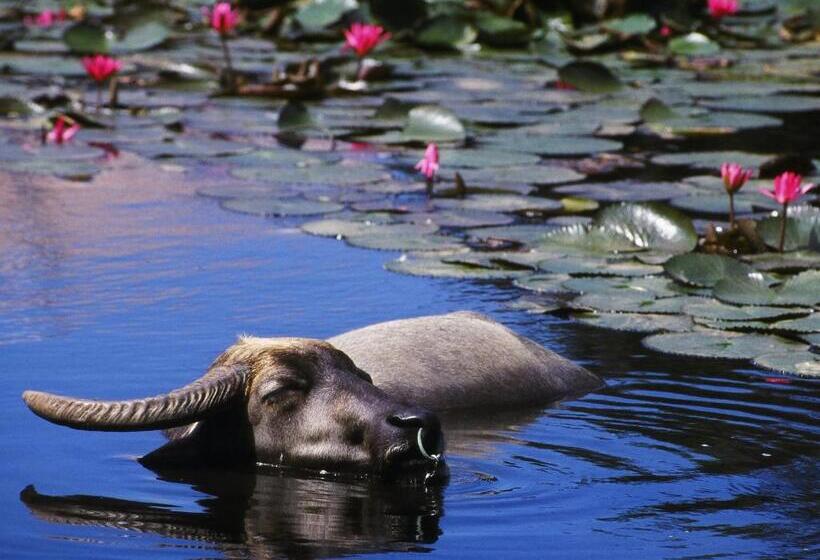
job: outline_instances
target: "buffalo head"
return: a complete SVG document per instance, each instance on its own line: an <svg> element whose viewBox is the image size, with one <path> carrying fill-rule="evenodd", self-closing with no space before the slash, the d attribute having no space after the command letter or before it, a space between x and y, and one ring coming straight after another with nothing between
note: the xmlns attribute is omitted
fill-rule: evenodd
<svg viewBox="0 0 820 560"><path fill-rule="evenodd" d="M77 399L28 390L22 396L33 412L52 422L83 430L126 431L165 429L172 441L141 459L148 465L255 462L317 469L392 472L418 468L428 470L438 463L444 445L438 420L432 413L395 400L373 384L369 375L357 367L348 356L328 343L316 340L289 338L268 339L244 338L220 355L203 377L184 387L159 396L125 401L98 401Z"/></svg>

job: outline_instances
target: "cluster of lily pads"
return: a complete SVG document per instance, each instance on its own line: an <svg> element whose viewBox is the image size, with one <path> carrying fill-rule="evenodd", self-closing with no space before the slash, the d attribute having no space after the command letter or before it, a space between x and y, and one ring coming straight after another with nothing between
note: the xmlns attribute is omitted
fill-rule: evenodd
<svg viewBox="0 0 820 560"><path fill-rule="evenodd" d="M820 346L820 212L813 192L788 207L785 223L782 204L759 193L784 171L797 171L816 183L816 145L808 132L820 117L820 86L809 77L820 73L816 43L777 44L777 49L740 50L750 27L794 29L798 4L741 3L735 14L709 19L708 2L699 3L703 18L688 20L639 14L588 25L573 25L568 17L539 27L509 16L526 27L527 48L498 48L485 17L471 14L466 22L478 30L457 54L431 56L421 51L439 20L426 11L411 28L378 14L390 3L370 2L371 12L394 36L379 46L377 65L355 51L356 35L342 51L343 32L361 14L364 4L315 0L283 12L274 27L282 32L276 41L265 36L265 24L247 9L221 29L202 17L198 3L172 2L149 14L131 5L108 12L93 4L78 18L45 27L30 25L0 56L7 78L0 85L0 163L5 171L53 175L77 182L89 181L119 153L127 152L187 176L226 210L252 215L298 220L304 232L340 239L353 246L398 252L385 266L397 273L490 281L522 295L513 304L530 312L567 314L588 325L644 333L647 347L670 353L754 360L763 367L807 376L820 373L814 347ZM78 54L91 51L118 55L122 63L118 96L105 108L85 104L86 78ZM760 172L731 198L737 227L724 223L730 204L719 169L727 161ZM45 119L56 125L60 116L83 128L60 145L39 142ZM365 87L299 88L299 76L325 84L366 77ZM691 39L698 32L719 50L676 49L672 41ZM80 38L98 38L101 29L108 44L82 48ZM225 89L226 52L238 87ZM428 2L424 10L444 10L447 3ZM19 13L11 25L24 27ZM608 39L591 41L593 31ZM778 252L784 222L783 252Z"/></svg>

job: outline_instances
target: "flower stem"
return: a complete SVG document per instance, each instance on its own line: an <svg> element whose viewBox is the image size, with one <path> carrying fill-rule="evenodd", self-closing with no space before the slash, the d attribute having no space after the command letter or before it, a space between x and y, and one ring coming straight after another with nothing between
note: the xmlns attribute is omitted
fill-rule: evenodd
<svg viewBox="0 0 820 560"><path fill-rule="evenodd" d="M429 198L433 195L434 189L433 179L428 177L426 180L426 194Z"/></svg>
<svg viewBox="0 0 820 560"><path fill-rule="evenodd" d="M102 104L102 89L101 84L100 82L96 82L96 109L98 112L101 108Z"/></svg>
<svg viewBox="0 0 820 560"><path fill-rule="evenodd" d="M364 69L364 64L363 66L364 58L359 56L356 69L356 73L355 75L356 81L364 79L362 77L362 76Z"/></svg>
<svg viewBox="0 0 820 560"><path fill-rule="evenodd" d="M225 59L227 79L231 89L234 89L235 85L233 67L231 58L227 44L226 38L224 34L220 32L219 36L224 58Z"/></svg>
<svg viewBox="0 0 820 560"><path fill-rule="evenodd" d="M734 197L734 193L731 192L728 194L729 198L729 222L730 230L735 228L735 222Z"/></svg>
<svg viewBox="0 0 820 560"><path fill-rule="evenodd" d="M784 245L786 228L787 214L788 203L784 203L781 221L781 225L779 243L779 252L782 253L784 252Z"/></svg>

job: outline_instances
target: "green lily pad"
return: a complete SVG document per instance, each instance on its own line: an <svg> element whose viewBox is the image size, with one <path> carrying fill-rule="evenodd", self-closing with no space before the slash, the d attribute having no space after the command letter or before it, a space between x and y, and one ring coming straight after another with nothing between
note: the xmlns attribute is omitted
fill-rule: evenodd
<svg viewBox="0 0 820 560"><path fill-rule="evenodd" d="M414 41L420 46L433 49L459 49L474 42L479 34L473 25L464 18L446 15L428 20L413 37Z"/></svg>
<svg viewBox="0 0 820 560"><path fill-rule="evenodd" d="M320 30L329 26L339 21L342 16L358 7L356 0L311 0L297 11L293 18L305 29L312 30Z"/></svg>
<svg viewBox="0 0 820 560"><path fill-rule="evenodd" d="M656 24L655 19L646 14L638 13L622 18L613 19L608 21L603 24L604 29L622 36L627 37L646 34L652 31L656 28Z"/></svg>
<svg viewBox="0 0 820 560"><path fill-rule="evenodd" d="M554 157L557 156L578 156L594 154L604 152L616 152L621 150L623 146L622 142L600 138L584 136L559 136L551 138L546 138L539 145L532 147L541 155Z"/></svg>
<svg viewBox="0 0 820 560"><path fill-rule="evenodd" d="M385 263L385 269L394 272L416 276L470 279L503 280L526 274L524 271L505 270L458 263L446 263L437 258L404 257Z"/></svg>
<svg viewBox="0 0 820 560"><path fill-rule="evenodd" d="M675 256L664 264L664 270L674 279L685 284L700 287L712 287L729 274L740 275L745 275L753 271L751 267L727 256L696 253L690 253Z"/></svg>
<svg viewBox="0 0 820 560"><path fill-rule="evenodd" d="M814 251L796 251L782 254L778 253L762 253L755 255L750 255L743 257L756 269L762 271L783 271L800 270L812 268L820 268L820 252Z"/></svg>
<svg viewBox="0 0 820 560"><path fill-rule="evenodd" d="M568 254L594 254L605 255L611 253L620 253L637 251L642 250L629 239L615 233L609 229L591 225L574 224L569 226L565 226L546 233L541 240L541 247L564 250Z"/></svg>
<svg viewBox="0 0 820 560"><path fill-rule="evenodd" d="M640 115L643 122L651 122L666 121L672 119L678 118L681 116L664 103L656 98L650 98L641 106Z"/></svg>
<svg viewBox="0 0 820 560"><path fill-rule="evenodd" d="M579 278L573 278L564 282L564 287L573 292L581 294L590 293L637 293L661 298L678 296L682 293L673 282L665 278L649 277L630 278L614 277L583 277Z"/></svg>
<svg viewBox="0 0 820 560"><path fill-rule="evenodd" d="M590 326L620 331L642 333L671 332L686 332L691 330L693 325L691 318L686 316L643 313L596 313L581 315L575 318L580 322Z"/></svg>
<svg viewBox="0 0 820 560"><path fill-rule="evenodd" d="M506 184L518 184L549 185L579 181L585 177L569 168L545 165L520 165L506 167L502 170L492 167L477 169L466 169L460 172L464 180L469 187L478 186L502 186Z"/></svg>
<svg viewBox="0 0 820 560"><path fill-rule="evenodd" d="M795 306L811 306L820 304L820 270L808 270L788 279L783 285L775 289L768 287L764 279L760 273L739 274L733 273L728 274L714 286L714 296L724 302L742 305L772 305Z"/></svg>
<svg viewBox="0 0 820 560"><path fill-rule="evenodd" d="M437 211L433 212L425 212L401 214L394 217L398 221L422 224L434 224L440 227L446 227L465 228L501 226L509 224L515 220L514 216L493 212L471 211Z"/></svg>
<svg viewBox="0 0 820 560"><path fill-rule="evenodd" d="M470 195L460 199L438 199L434 201L434 207L439 208L462 210L505 212L515 212L529 210L547 211L558 210L562 208L561 202L545 198L510 195Z"/></svg>
<svg viewBox="0 0 820 560"><path fill-rule="evenodd" d="M723 331L705 331L703 332L677 333L653 335L643 340L644 346L653 350L665 353L711 358L736 359L748 359L771 353L800 352L806 351L808 346L775 336L754 334L740 334Z"/></svg>
<svg viewBox="0 0 820 560"><path fill-rule="evenodd" d="M366 235L377 237L387 237L392 236L396 237L425 235L435 233L439 228L434 224L388 224L373 222L369 220L362 220L358 221L337 219L332 218L307 222L301 226L302 231L316 236L343 238Z"/></svg>
<svg viewBox="0 0 820 560"><path fill-rule="evenodd" d="M169 38L171 32L167 26L160 20L148 17L143 17L131 22L130 26L119 36L112 31L96 24L81 22L74 24L65 31L63 39L72 52L80 54L115 53L127 53L148 50L161 44Z"/></svg>
<svg viewBox="0 0 820 560"><path fill-rule="evenodd" d="M725 99L709 100L701 101L700 105L713 109L747 112L754 112L780 114L816 111L820 110L820 104L816 97L789 95L780 95L766 96L759 95L749 96L735 96Z"/></svg>
<svg viewBox="0 0 820 560"><path fill-rule="evenodd" d="M567 256L559 258L551 258L539 263L538 268L546 272L574 275L578 274L608 276L647 276L660 273L664 270L659 266L648 265L635 261L626 261L608 262L604 259L584 258Z"/></svg>
<svg viewBox="0 0 820 560"><path fill-rule="evenodd" d="M685 215L674 209L659 203L647 202L645 203L624 203L607 207L596 216L594 224L630 241L638 248L657 250L670 253L683 253L693 250L697 244L697 235L690 219Z"/></svg>
<svg viewBox="0 0 820 560"><path fill-rule="evenodd" d="M475 21L479 33L479 37L482 42L492 45L503 46L509 46L526 44L529 40L529 28L523 23L517 20L507 17L498 16L490 12L484 11L477 11Z"/></svg>
<svg viewBox="0 0 820 560"><path fill-rule="evenodd" d="M562 274L534 274L516 278L513 282L514 285L520 288L543 294L567 294L572 292L563 287L563 283L569 279L569 276Z"/></svg>
<svg viewBox="0 0 820 560"><path fill-rule="evenodd" d="M560 200L565 212L572 214L587 212L597 210L600 206L597 201L584 198L574 197L565 197Z"/></svg>
<svg viewBox="0 0 820 560"><path fill-rule="evenodd" d="M258 216L304 216L336 212L341 210L345 207L339 203L312 201L301 199L287 199L266 197L264 198L247 198L229 199L222 201L221 206L226 209L231 211Z"/></svg>
<svg viewBox="0 0 820 560"><path fill-rule="evenodd" d="M710 56L720 52L720 46L716 43L712 42L708 37L700 33L693 32L686 35L674 38L669 42L668 47L671 52L675 54L687 56Z"/></svg>
<svg viewBox="0 0 820 560"><path fill-rule="evenodd" d="M594 93L611 93L617 91L621 88L621 84L617 77L605 66L599 63L590 61L574 61L559 68L558 73L559 77L563 82L571 85L580 91Z"/></svg>
<svg viewBox="0 0 820 560"><path fill-rule="evenodd" d="M602 312L617 312L669 314L680 315L684 305L700 302L703 298L687 296L681 296L666 298L656 298L652 293L628 292L622 293L590 293L582 295L572 301L571 306L576 309L590 309Z"/></svg>
<svg viewBox="0 0 820 560"><path fill-rule="evenodd" d="M766 115L723 111L664 118L648 122L648 128L658 134L688 137L704 137L725 134L734 134L741 131L747 131L761 128L774 127L782 125L782 119Z"/></svg>
<svg viewBox="0 0 820 560"><path fill-rule="evenodd" d="M661 182L625 181L618 181L606 183L584 183L569 185L563 185L555 188L550 192L585 197L590 199L602 201L644 201L665 200L676 197L687 195L690 189L686 185L679 183Z"/></svg>
<svg viewBox="0 0 820 560"><path fill-rule="evenodd" d="M779 330L789 331L799 333L813 333L820 332L820 313L815 312L805 317L777 322L772 327Z"/></svg>
<svg viewBox="0 0 820 560"><path fill-rule="evenodd" d="M471 149L453 150L441 149L440 154L440 161L442 166L459 168L463 167L470 168L503 167L537 164L541 159L536 155L519 152L512 152L489 149Z"/></svg>
<svg viewBox="0 0 820 560"><path fill-rule="evenodd" d="M372 230L363 234L348 236L345 239L348 244L356 247L380 250L411 251L446 251L458 249L462 247L458 239L448 236L436 234L425 235L413 234L395 235L394 231L386 231L382 234ZM384 226L385 230L391 226Z"/></svg>
<svg viewBox="0 0 820 560"><path fill-rule="evenodd" d="M760 355L755 358L754 362L757 366L783 373L807 377L820 377L820 359L817 354L814 354L808 351L790 351Z"/></svg>
<svg viewBox="0 0 820 560"><path fill-rule="evenodd" d="M820 210L806 205L789 209L784 238L784 250L789 251L806 248L820 249ZM779 244L781 225L781 217L772 217L761 220L757 225L757 232L768 246L778 248Z"/></svg>
<svg viewBox="0 0 820 560"><path fill-rule="evenodd" d="M552 231L549 227L538 224L530 224L526 225L515 225L502 227L477 228L466 231L467 235L473 238L481 240L491 239L497 239L520 242L524 244L531 245L544 239L549 232Z"/></svg>
<svg viewBox="0 0 820 560"><path fill-rule="evenodd" d="M408 142L419 142L423 143L434 142L462 142L466 137L466 132L463 124L452 111L435 105L424 105L413 108L409 111L406 123L401 133L402 140Z"/></svg>
<svg viewBox="0 0 820 560"><path fill-rule="evenodd" d="M747 321L776 318L808 312L804 309L759 306L743 306L727 305L715 300L707 300L707 301L690 304L683 307L683 312L689 315L723 321Z"/></svg>
<svg viewBox="0 0 820 560"><path fill-rule="evenodd" d="M734 151L716 151L712 152L702 152L670 153L658 155L652 158L652 163L657 165L672 166L688 166L694 168L712 171L720 168L721 164L728 161L737 163L747 168L756 168L772 156L760 155Z"/></svg>
<svg viewBox="0 0 820 560"><path fill-rule="evenodd" d="M388 177L386 170L377 166L369 165L337 165L319 165L304 167L285 167L273 168L269 166L259 167L243 167L231 170L232 175L242 179L287 184L321 184L341 186L360 185L378 182Z"/></svg>

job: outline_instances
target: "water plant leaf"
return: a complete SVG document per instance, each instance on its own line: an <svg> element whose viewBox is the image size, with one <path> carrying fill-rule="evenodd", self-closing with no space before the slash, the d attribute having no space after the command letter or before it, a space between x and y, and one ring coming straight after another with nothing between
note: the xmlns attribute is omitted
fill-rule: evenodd
<svg viewBox="0 0 820 560"><path fill-rule="evenodd" d="M735 259L721 255L716 255L697 253L690 253L674 256L664 264L664 271L677 281L688 285L700 287L712 287L728 274L745 275L754 271L751 267Z"/></svg>
<svg viewBox="0 0 820 560"><path fill-rule="evenodd" d="M562 274L533 274L514 279L513 284L517 287L538 293L557 294L568 294L573 293L564 286L564 282L568 280L569 276Z"/></svg>
<svg viewBox="0 0 820 560"><path fill-rule="evenodd" d="M559 258L551 258L538 263L538 268L546 272L573 275L577 274L611 276L647 276L663 272L662 267L644 264L636 261L626 261L608 262L604 259L584 258L566 256Z"/></svg>
<svg viewBox="0 0 820 560"><path fill-rule="evenodd" d="M262 197L258 198L244 198L228 199L221 202L222 208L239 213L261 216L304 216L336 212L344 209L343 205L331 202L311 201L297 198L289 199L274 197Z"/></svg>
<svg viewBox="0 0 820 560"><path fill-rule="evenodd" d="M574 224L550 231L542 236L540 247L544 248L549 247L555 250L559 249L569 254L594 254L605 255L609 253L622 253L638 251L642 249L635 245L631 240L608 229L593 225Z"/></svg>
<svg viewBox="0 0 820 560"><path fill-rule="evenodd" d="M403 256L398 259L389 262L384 265L385 269L398 273L419 276L470 279L503 280L513 278L526 273L522 271L506 270L459 263L447 263L438 258L432 257L431 258Z"/></svg>
<svg viewBox="0 0 820 560"><path fill-rule="evenodd" d="M622 18L611 19L603 24L604 29L622 36L627 37L646 34L655 29L656 25L655 19L646 14L638 13Z"/></svg>
<svg viewBox="0 0 820 560"><path fill-rule="evenodd" d="M671 332L686 332L691 330L693 326L692 318L686 316L643 313L596 313L592 314L583 314L575 317L577 321L590 326L620 331L642 333Z"/></svg>
<svg viewBox="0 0 820 560"><path fill-rule="evenodd" d="M712 152L699 152L667 153L654 156L651 161L656 165L675 166L688 166L693 168L711 171L719 168L722 163L728 161L735 162L747 168L757 168L772 156L733 151L716 151Z"/></svg>
<svg viewBox="0 0 820 560"><path fill-rule="evenodd" d="M513 195L491 195L471 195L458 199L439 199L434 201L434 206L438 208L501 212L514 212L528 210L549 211L562 209L561 203L552 199Z"/></svg>
<svg viewBox="0 0 820 560"><path fill-rule="evenodd" d="M502 172L496 168L465 169L461 174L469 186L500 186L514 184L548 185L572 182L580 180L585 177L570 168L548 165L521 165L505 167Z"/></svg>
<svg viewBox="0 0 820 560"><path fill-rule="evenodd" d="M462 247L457 238L436 234L427 235L415 234L396 235L394 231L379 232L372 229L365 233L345 237L346 242L351 246L379 250L417 251L446 251L458 249Z"/></svg>
<svg viewBox="0 0 820 560"><path fill-rule="evenodd" d="M693 316L723 321L750 321L764 319L770 319L808 312L810 310L802 309L761 306L742 306L728 305L715 300L706 300L706 301L689 304L683 307L683 313Z"/></svg>
<svg viewBox="0 0 820 560"><path fill-rule="evenodd" d="M611 93L617 91L621 88L621 83L615 75L604 65L596 62L588 61L574 61L563 66L558 70L558 74L561 81L570 85L583 92L598 93Z"/></svg>
<svg viewBox="0 0 820 560"><path fill-rule="evenodd" d="M656 298L674 297L682 294L681 290L671 281L665 278L653 277L625 278L619 277L581 277L569 279L563 284L566 289L579 294L592 293L629 293L634 292L642 294L647 294Z"/></svg>
<svg viewBox="0 0 820 560"><path fill-rule="evenodd" d="M525 44L529 41L529 28L523 23L517 20L511 18L499 16L485 11L476 12L475 22L479 35L479 39L483 42L491 45L504 46L520 45Z"/></svg>
<svg viewBox="0 0 820 560"><path fill-rule="evenodd" d="M795 251L782 254L780 253L762 253L755 255L750 255L743 257L756 269L762 271L788 271L801 270L811 268L820 268L820 252L814 251Z"/></svg>
<svg viewBox="0 0 820 560"><path fill-rule="evenodd" d="M697 32L693 32L686 35L674 38L669 42L668 47L671 52L675 54L687 56L710 56L720 52L720 46L716 43L710 40L707 36Z"/></svg>
<svg viewBox="0 0 820 560"><path fill-rule="evenodd" d="M641 119L645 122L653 122L664 121L681 116L664 103L656 98L650 98L641 106L640 115Z"/></svg>
<svg viewBox="0 0 820 560"><path fill-rule="evenodd" d="M791 351L787 352L773 353L760 355L754 358L754 364L761 367L783 373L807 377L820 377L820 359L817 354L812 353L808 351Z"/></svg>
<svg viewBox="0 0 820 560"><path fill-rule="evenodd" d="M434 224L387 224L375 222L368 220L346 220L335 218L307 222L301 226L302 231L316 236L344 238L365 235L372 235L376 237L383 237L390 236L399 237L407 235L420 235L431 234L437 231L439 227Z"/></svg>
<svg viewBox="0 0 820 560"><path fill-rule="evenodd" d="M687 253L697 246L697 235L691 221L687 216L676 210L660 203L648 202L644 203L623 203L605 208L596 217L593 224L629 240L638 248L659 250L670 253Z"/></svg>
<svg viewBox="0 0 820 560"><path fill-rule="evenodd" d="M165 42L170 37L170 30L162 21L153 17L147 16L134 19L129 25L124 32L118 35L111 30L99 25L83 22L76 23L67 29L63 35L63 40L72 52L80 54L115 53L127 53L148 50Z"/></svg>
<svg viewBox="0 0 820 560"><path fill-rule="evenodd" d="M423 47L433 49L460 49L475 41L478 35L477 30L467 19L452 15L446 15L428 20L414 36L414 42Z"/></svg>
<svg viewBox="0 0 820 560"><path fill-rule="evenodd" d="M445 108L434 105L423 105L411 109L408 113L407 121L401 133L402 140L409 142L462 142L466 137L466 132L463 124L453 112Z"/></svg>
<svg viewBox="0 0 820 560"><path fill-rule="evenodd" d="M682 183L660 182L626 181L604 183L584 183L560 186L550 192L574 195L601 201L641 201L664 200L680 196L686 196L690 188Z"/></svg>
<svg viewBox="0 0 820 560"><path fill-rule="evenodd" d="M532 154L483 148L477 149L464 149L452 150L444 149L440 150L440 165L458 168L462 167L473 168L501 167L537 164L541 159L537 156Z"/></svg>
<svg viewBox="0 0 820 560"><path fill-rule="evenodd" d="M571 302L571 306L576 309L590 309L602 312L619 312L669 314L680 315L685 305L702 301L704 298L689 296L680 296L665 298L655 298L654 294L637 292L625 292L621 293L588 293L580 296Z"/></svg>
<svg viewBox="0 0 820 560"><path fill-rule="evenodd" d="M789 251L805 248L812 248L820 251L820 210L807 206L789 208L789 215L786 221L786 225L784 241L784 250ZM757 232L768 246L775 248L779 246L781 223L781 217L770 217L757 222Z"/></svg>
<svg viewBox="0 0 820 560"><path fill-rule="evenodd" d="M811 306L820 304L820 270L808 270L786 280L783 285L775 289L769 287L761 274L757 272L746 274L729 273L714 286L713 292L715 297L724 302L742 305L772 305L795 306Z"/></svg>
<svg viewBox="0 0 820 560"><path fill-rule="evenodd" d="M820 107L816 97L779 94L781 95L759 95L733 96L725 99L707 100L701 101L699 105L714 109L744 112L780 114L817 111Z"/></svg>
<svg viewBox="0 0 820 560"><path fill-rule="evenodd" d="M305 29L310 30L319 30L329 26L339 21L343 15L357 8L358 4L356 0L311 0L297 11L293 18Z"/></svg>
<svg viewBox="0 0 820 560"><path fill-rule="evenodd" d="M772 326L772 328L799 333L811 333L820 332L820 312L815 312L805 317L776 322Z"/></svg>
<svg viewBox="0 0 820 560"><path fill-rule="evenodd" d="M802 352L808 349L806 345L790 341L777 336L754 334L741 334L724 331L701 331L699 332L662 334L649 336L643 340L643 345L650 349L665 353L711 358L736 359L751 359L757 356L774 353L795 352Z"/></svg>
<svg viewBox="0 0 820 560"><path fill-rule="evenodd" d="M378 182L389 177L383 168L373 165L319 165L304 167L281 167L273 169L269 166L233 168L230 173L236 178L283 184L323 184L340 186L359 185Z"/></svg>

